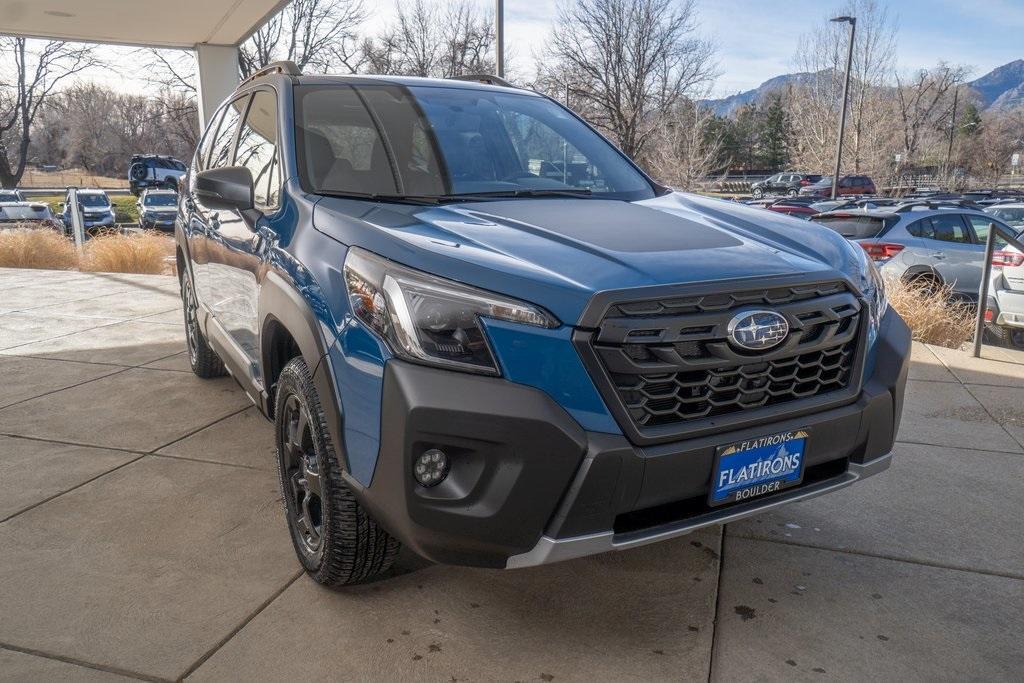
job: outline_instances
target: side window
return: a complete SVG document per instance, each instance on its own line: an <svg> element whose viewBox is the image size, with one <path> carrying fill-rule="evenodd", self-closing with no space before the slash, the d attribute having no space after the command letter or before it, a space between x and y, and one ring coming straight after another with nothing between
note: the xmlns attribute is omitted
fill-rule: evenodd
<svg viewBox="0 0 1024 683"><path fill-rule="evenodd" d="M932 238L938 241L957 243L969 243L972 241L966 225L961 218L959 214L940 214L931 217L930 220L933 232Z"/></svg>
<svg viewBox="0 0 1024 683"><path fill-rule="evenodd" d="M277 133L277 111L275 94L266 90L259 90L254 94L239 136L234 165L244 166L250 170L254 183L254 203L258 208L269 209L279 206L280 176L276 153Z"/></svg>
<svg viewBox="0 0 1024 683"><path fill-rule="evenodd" d="M241 115L248 99L248 94L236 99L226 108L219 124L211 146L211 152L207 168L213 168L229 165L232 145Z"/></svg>
<svg viewBox="0 0 1024 683"><path fill-rule="evenodd" d="M934 230L933 230L930 218L925 218L912 223L907 229L911 236L934 239Z"/></svg>
<svg viewBox="0 0 1024 683"><path fill-rule="evenodd" d="M196 153L194 163L195 170L200 171L205 169L213 141L216 135L216 131L223 116L225 110L218 110L214 115L207 127L202 138L199 143Z"/></svg>
<svg viewBox="0 0 1024 683"><path fill-rule="evenodd" d="M965 216L971 225L979 243L984 245L986 243L991 224L995 223L1012 234L1016 232L998 221L996 221L990 217L967 214ZM1000 239L997 234L995 242L996 250L1006 246L1005 240Z"/></svg>
<svg viewBox="0 0 1024 683"><path fill-rule="evenodd" d="M309 187L324 191L389 194L397 192L397 186L383 142L372 119L354 89L350 87L304 88L300 87L296 101L296 131L298 139L298 161L304 181Z"/></svg>

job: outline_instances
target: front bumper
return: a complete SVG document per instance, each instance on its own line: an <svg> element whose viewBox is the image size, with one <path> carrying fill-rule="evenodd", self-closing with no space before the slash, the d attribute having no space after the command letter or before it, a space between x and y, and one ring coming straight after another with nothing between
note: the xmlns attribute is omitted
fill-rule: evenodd
<svg viewBox="0 0 1024 683"><path fill-rule="evenodd" d="M175 223L175 217L165 218L148 218L144 217L140 219L140 226L144 229L160 229L173 231Z"/></svg>
<svg viewBox="0 0 1024 683"><path fill-rule="evenodd" d="M435 562L492 567L523 567L637 546L682 535L706 526L728 522L784 504L837 490L888 468L901 412L910 350L910 330L892 310L884 318L859 396L851 403L795 418L782 417L772 423L640 448L618 434L586 432L546 392L500 379L442 371L393 360L385 368L380 458L370 487L355 489L363 504L386 529L416 552ZM710 508L706 500L717 446L766 434L802 428L810 431L802 485L748 502ZM452 457L451 473L443 483L430 489L417 485L411 474L414 457L431 448L441 448Z"/></svg>

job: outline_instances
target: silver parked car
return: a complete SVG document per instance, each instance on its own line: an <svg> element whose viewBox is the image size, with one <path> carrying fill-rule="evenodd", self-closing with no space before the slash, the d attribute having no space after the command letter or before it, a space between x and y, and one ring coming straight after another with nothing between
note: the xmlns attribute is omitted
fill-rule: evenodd
<svg viewBox="0 0 1024 683"><path fill-rule="evenodd" d="M992 222L1006 225L1004 221L969 204L921 202L915 202L884 209L827 212L815 216L810 220L828 227L861 245L886 277L902 279L937 288L947 285L957 294L970 299L976 299L983 271L984 249L989 227Z"/></svg>

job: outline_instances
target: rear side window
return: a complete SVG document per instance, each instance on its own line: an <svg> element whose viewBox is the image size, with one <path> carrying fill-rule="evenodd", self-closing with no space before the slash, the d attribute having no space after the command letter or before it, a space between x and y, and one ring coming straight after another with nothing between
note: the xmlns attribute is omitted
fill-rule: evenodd
<svg viewBox="0 0 1024 683"><path fill-rule="evenodd" d="M277 141L277 111L275 94L265 90L259 90L254 94L239 136L234 164L248 168L252 174L254 185L254 203L258 208L273 209L278 207L280 190L280 170L277 161L276 147Z"/></svg>
<svg viewBox="0 0 1024 683"><path fill-rule="evenodd" d="M211 153L207 167L212 168L227 166L231 156L231 149L237 127L249 95L245 95L236 99L226 108L219 124L211 146Z"/></svg>
<svg viewBox="0 0 1024 683"><path fill-rule="evenodd" d="M882 235L890 228L894 221L890 218L875 216L819 215L812 218L811 220L835 231L849 239L861 239L878 237Z"/></svg>
<svg viewBox="0 0 1024 683"><path fill-rule="evenodd" d="M907 228L913 236L945 242L962 243L971 243L972 239L964 223L959 214L941 214L921 219Z"/></svg>

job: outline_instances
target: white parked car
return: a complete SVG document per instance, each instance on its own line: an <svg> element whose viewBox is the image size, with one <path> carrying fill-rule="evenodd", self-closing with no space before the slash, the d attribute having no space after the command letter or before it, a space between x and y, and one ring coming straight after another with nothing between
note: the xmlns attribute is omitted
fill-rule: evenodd
<svg viewBox="0 0 1024 683"><path fill-rule="evenodd" d="M986 328L992 338L1006 345L1024 348L1024 253L1011 246L1007 246L994 253L992 275L989 286L989 294L985 312ZM985 209L986 213L990 213L1018 233L1024 232L1024 203L996 205Z"/></svg>

